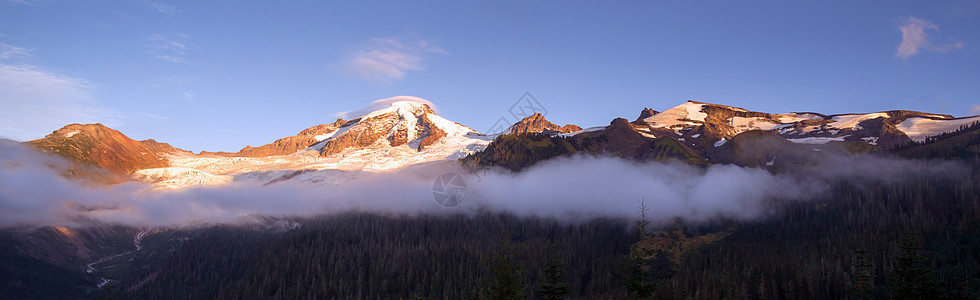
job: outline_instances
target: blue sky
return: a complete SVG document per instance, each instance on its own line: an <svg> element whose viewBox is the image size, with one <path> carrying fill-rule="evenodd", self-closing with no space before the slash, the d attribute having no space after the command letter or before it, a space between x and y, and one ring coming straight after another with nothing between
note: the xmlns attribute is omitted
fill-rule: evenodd
<svg viewBox="0 0 980 300"><path fill-rule="evenodd" d="M658 2L610 5L585 2L377 2L373 4L318 1L261 2L257 1L100 1L0 0L0 137L22 140L37 139L68 123L103 123L137 139L153 138L192 151L236 151L246 145L257 146L336 119L338 113L360 109L375 100L400 95L418 96L436 103L439 114L483 132L492 126L527 91L548 109L547 118L556 123L574 123L585 127L606 124L615 117L635 118L645 106L661 111L690 99L767 112L815 111L829 114L905 109L965 116L980 114L980 1L914 1L810 3L799 1L706 1Z"/></svg>

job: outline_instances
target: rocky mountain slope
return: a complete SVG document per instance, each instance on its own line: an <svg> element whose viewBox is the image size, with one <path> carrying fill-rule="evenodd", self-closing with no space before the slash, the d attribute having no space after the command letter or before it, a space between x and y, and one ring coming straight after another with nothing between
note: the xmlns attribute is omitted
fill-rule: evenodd
<svg viewBox="0 0 980 300"><path fill-rule="evenodd" d="M348 122L342 119L338 119L334 122L329 124L322 124L308 128L300 132L296 135L278 139L271 143L257 147L247 146L235 153L221 152L203 152L203 154L210 154L226 156L255 157L261 157L279 155L288 155L307 148L330 137L342 126Z"/></svg>
<svg viewBox="0 0 980 300"><path fill-rule="evenodd" d="M639 119L633 123L639 132L656 137L670 137L682 140L700 139L715 142L729 139L743 132L754 130L771 131L794 143L815 144L823 144L834 141L860 141L886 149L922 140L929 136L956 130L960 127L978 121L980 117L957 118L947 115L898 110L861 114L841 114L827 115L809 112L799 112L779 114L755 112L740 108L722 105L689 101L683 104L653 115Z"/></svg>
<svg viewBox="0 0 980 300"><path fill-rule="evenodd" d="M136 141L100 124L71 124L42 139L28 142L37 148L138 180L155 183L159 188L178 188L197 185L212 185L247 180L269 183L285 180L301 180L331 184L349 179L351 175L338 175L347 171L389 171L420 163L464 158L469 166L502 166L516 171L552 157L581 153L645 161L677 160L699 165L726 163L780 169L826 159L833 155L888 150L903 147L980 121L980 116L957 118L947 115L898 110L861 114L825 114L806 112L772 114L723 105L689 101L660 112L645 107L633 122L618 117L607 125L583 129L575 125L558 126L536 113L514 124L502 135L485 135L437 115L426 101L408 97L403 101L395 101L349 120L339 119L331 123L318 125L259 147L246 147L236 153L191 153L154 140Z"/></svg>
<svg viewBox="0 0 980 300"><path fill-rule="evenodd" d="M91 166L103 168L116 174L125 175L143 169L163 167L167 166L169 162L160 154L178 151L169 145L151 140L141 141L136 141L117 131L100 124L71 124L53 132L44 138L27 142L29 144L43 151L58 154L71 160Z"/></svg>
<svg viewBox="0 0 980 300"><path fill-rule="evenodd" d="M614 156L640 161L652 161L677 160L695 164L728 163L755 167L760 166L778 170L832 159L836 156L877 151L886 151L924 140L928 137L950 132L980 121L980 116L961 118L944 115L899 110L862 114L845 114L827 115L816 113L795 113L775 114L755 112L740 108L722 105L690 101L659 113L646 107L636 120L628 123L623 119L616 119L607 126L594 127L568 134L544 133L548 137L536 136L498 138L484 151L463 159L469 166L500 166L516 171L552 157L577 153Z"/></svg>

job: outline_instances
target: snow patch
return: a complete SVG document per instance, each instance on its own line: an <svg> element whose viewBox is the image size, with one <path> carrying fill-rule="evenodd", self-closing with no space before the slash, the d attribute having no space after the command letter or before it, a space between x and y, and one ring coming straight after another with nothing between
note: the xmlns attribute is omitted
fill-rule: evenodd
<svg viewBox="0 0 980 300"><path fill-rule="evenodd" d="M664 127L669 128L680 126L695 125L699 125L705 121L707 114L701 111L704 105L691 102L687 102L654 115L646 118L643 121L653 127L660 128Z"/></svg>
<svg viewBox="0 0 980 300"><path fill-rule="evenodd" d="M820 116L815 114L805 113L789 113L785 114L781 114L775 115L778 119L780 123L794 123L806 120L813 120L824 119Z"/></svg>
<svg viewBox="0 0 980 300"><path fill-rule="evenodd" d="M721 140L717 141L714 143L714 147L718 147L724 145L727 141L727 139L723 138Z"/></svg>
<svg viewBox="0 0 980 300"><path fill-rule="evenodd" d="M66 133L63 136L66 138L70 138L76 134L80 132L81 131L74 131Z"/></svg>
<svg viewBox="0 0 980 300"><path fill-rule="evenodd" d="M798 138L786 139L794 143L803 144L825 144L834 141L844 141L845 136L843 137L812 137Z"/></svg>
<svg viewBox="0 0 980 300"><path fill-rule="evenodd" d="M591 127L587 128L577 131L569 133L561 134L559 134L559 136L564 137L569 137L580 134L590 132L598 131L602 130L606 128L606 126L594 126L596 127Z"/></svg>
<svg viewBox="0 0 980 300"><path fill-rule="evenodd" d="M318 142L328 139L332 137L338 132L339 132L339 127L338 129L326 134L321 134L314 136L314 140L315 140Z"/></svg>
<svg viewBox="0 0 980 300"><path fill-rule="evenodd" d="M840 129L853 129L858 130L861 128L855 128L859 123L863 121L868 120L879 118L888 118L890 117L888 113L881 112L881 113L860 114L856 114L840 115L832 117L833 122L829 124L832 127Z"/></svg>
<svg viewBox="0 0 980 300"><path fill-rule="evenodd" d="M760 117L753 117L749 118L743 117L732 117L732 125L735 129L737 133L739 133L751 130L770 130L779 129L788 126L784 124L780 124L768 119Z"/></svg>
<svg viewBox="0 0 980 300"><path fill-rule="evenodd" d="M905 133L911 140L918 142L924 142L926 138L948 132L956 131L963 126L968 126L976 122L980 121L980 116L976 116L965 118L940 120L918 117L910 118L895 126L901 131Z"/></svg>

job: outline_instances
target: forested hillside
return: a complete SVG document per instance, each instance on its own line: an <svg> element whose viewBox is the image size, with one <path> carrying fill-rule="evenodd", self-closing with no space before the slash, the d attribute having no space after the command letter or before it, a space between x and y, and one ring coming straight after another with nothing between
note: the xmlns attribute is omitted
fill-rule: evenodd
<svg viewBox="0 0 980 300"><path fill-rule="evenodd" d="M548 258L557 254L563 281L570 287L568 297L585 299L630 297L629 245L640 245L648 251L641 260L643 281L654 288L653 298L687 299L692 298L853 298L865 292L874 298L902 298L891 293L906 288L937 291L932 295L953 299L977 297L980 272L980 196L977 176L965 178L929 178L910 176L902 180L836 181L830 193L806 201L780 202L775 198L771 215L757 220L725 219L707 223L693 223L678 219L664 224L651 224L645 236L623 221L597 220L571 224L544 219L514 217L509 215L388 217L373 215L330 216L304 222L301 228L282 233L231 227L208 230L189 241L161 268L114 289L113 296L124 298L396 298L455 299L480 298L494 289L502 256L511 259L520 283L520 294L531 299L542 299L539 287L544 284ZM922 269L930 285L903 287L897 271L912 266ZM920 254L922 259L909 261L902 247L906 241L911 252Z"/></svg>

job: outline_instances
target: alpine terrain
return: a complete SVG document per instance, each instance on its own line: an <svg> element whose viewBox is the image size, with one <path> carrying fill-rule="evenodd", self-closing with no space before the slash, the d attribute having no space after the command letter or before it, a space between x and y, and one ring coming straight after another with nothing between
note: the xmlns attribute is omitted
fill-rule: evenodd
<svg viewBox="0 0 980 300"><path fill-rule="evenodd" d="M154 140L137 141L101 124L70 124L40 139L21 143L2 141L2 197L19 201L13 212L1 212L5 226L0 234L0 298L201 298L427 298L452 299L498 297L609 299L634 298L815 298L886 297L926 291L945 298L976 298L980 279L980 225L980 116L963 117L901 110L868 113L758 112L726 105L689 101L662 111L646 108L597 126L557 125L536 112L510 126L503 134L487 135L438 115L426 99L401 96L370 111L316 125L258 147L247 146L236 152L191 152ZM455 201L452 208L410 198L449 187ZM53 171L59 178L25 193L45 171ZM451 171L452 185L430 181L447 165ZM16 157L32 157L38 154L39 170ZM33 212L45 215L44 221L25 217ZM181 222L154 221L165 217Z"/></svg>

